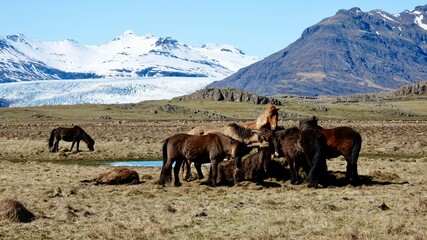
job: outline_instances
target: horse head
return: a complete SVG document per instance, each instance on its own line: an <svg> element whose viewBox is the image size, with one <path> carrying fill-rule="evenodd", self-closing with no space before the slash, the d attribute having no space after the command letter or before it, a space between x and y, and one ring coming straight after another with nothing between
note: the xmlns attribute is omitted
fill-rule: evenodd
<svg viewBox="0 0 427 240"><path fill-rule="evenodd" d="M88 148L90 151L94 151L94 148L95 142L85 131L82 135L82 140L86 143Z"/></svg>
<svg viewBox="0 0 427 240"><path fill-rule="evenodd" d="M275 130L277 126L278 122L278 114L279 108L278 108L271 104L268 104L264 112L260 114L256 121L256 127L258 130L265 129Z"/></svg>
<svg viewBox="0 0 427 240"><path fill-rule="evenodd" d="M321 126L318 125L318 118L316 116L312 116L312 117L307 119L301 120L299 122L299 129L302 130L308 129L311 128L317 129Z"/></svg>

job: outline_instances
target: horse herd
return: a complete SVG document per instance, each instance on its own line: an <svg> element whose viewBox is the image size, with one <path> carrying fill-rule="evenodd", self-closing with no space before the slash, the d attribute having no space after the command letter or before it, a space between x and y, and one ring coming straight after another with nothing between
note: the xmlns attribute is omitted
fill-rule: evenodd
<svg viewBox="0 0 427 240"><path fill-rule="evenodd" d="M222 185L232 185L242 180L261 181L268 177L271 169L270 162L273 157L285 157L289 165L289 172L291 184L301 184L304 180L304 176L300 176L300 170L304 171L309 187L316 187L320 184L324 187L328 185L327 159L343 156L347 162L346 178L356 185L359 180L357 162L362 142L361 135L355 130L350 127L345 126L329 129L323 128L318 125L318 120L315 116L300 121L298 126L285 129L278 125L279 108L269 103L256 121L241 124L231 123L219 128L196 127L187 133L179 133L171 136L164 140L162 148L163 164L158 184L164 185L172 180L172 167L174 176L174 186L181 186L179 176L182 168L183 174L183 180L191 181L191 162L195 166L199 180L204 178L201 168L201 164L210 163L209 174L206 184L211 186ZM53 152L58 151L58 144L60 140L72 142L70 152L75 144L78 152L80 140L84 141L92 152L95 142L84 130L76 126L72 128L57 128L52 130L49 140L49 147Z"/></svg>

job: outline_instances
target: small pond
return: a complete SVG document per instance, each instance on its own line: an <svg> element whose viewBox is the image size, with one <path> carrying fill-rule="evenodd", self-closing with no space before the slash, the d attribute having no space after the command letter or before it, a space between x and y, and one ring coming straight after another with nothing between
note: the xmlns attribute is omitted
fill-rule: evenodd
<svg viewBox="0 0 427 240"><path fill-rule="evenodd" d="M154 160L156 161L126 161L110 162L104 165L117 166L123 166L132 167L136 166L145 167L162 167L163 165L163 161L159 160Z"/></svg>
<svg viewBox="0 0 427 240"><path fill-rule="evenodd" d="M145 160L141 160L139 161L116 161L108 162L104 161L86 162L81 164L86 165L94 165L113 166L134 167L162 167L163 163L163 161L161 160L151 160L149 161Z"/></svg>

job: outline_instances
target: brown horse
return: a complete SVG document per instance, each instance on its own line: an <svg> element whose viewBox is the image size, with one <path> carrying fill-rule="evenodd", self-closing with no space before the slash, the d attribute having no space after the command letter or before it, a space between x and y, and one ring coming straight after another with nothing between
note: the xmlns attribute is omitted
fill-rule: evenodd
<svg viewBox="0 0 427 240"><path fill-rule="evenodd" d="M260 114L255 122L249 122L241 124L248 128L256 130L260 130L264 129L275 130L277 126L278 122L278 114L279 108L271 104L268 104L265 110Z"/></svg>
<svg viewBox="0 0 427 240"><path fill-rule="evenodd" d="M247 146L241 142L219 133L211 133L206 135L198 136L186 134L177 134L170 137L165 140L162 148L163 156L163 164L160 178L158 183L163 186L171 177L172 164L175 163L174 170L174 182L175 186L180 186L181 184L179 180L179 170L183 161L187 162L188 166L192 162L203 164L208 158L211 164L208 181L207 183L212 186L216 186L216 181L219 162L223 161L225 157L229 157L229 161L235 162L237 168L239 168L241 164L241 158L247 151Z"/></svg>
<svg viewBox="0 0 427 240"><path fill-rule="evenodd" d="M327 150L325 153L327 159L335 158L342 155L345 159L347 163L346 172L346 178L355 183L359 182L358 168L357 164L359 153L361 149L362 141L361 135L357 131L350 127L345 126L329 129L323 128L318 125L318 119L314 116L307 120L305 124L309 124L314 127L320 130L325 137L327 142Z"/></svg>
<svg viewBox="0 0 427 240"><path fill-rule="evenodd" d="M272 154L274 150L273 144L269 144L271 145L259 148L258 152L253 153L247 157L242 160L241 168L237 169L234 163L230 161L220 162L218 169L218 179L219 184L224 185L232 185L239 181L245 180L258 182L261 181L267 177L267 172L268 172ZM269 140L272 141L272 135L270 134Z"/></svg>
<svg viewBox="0 0 427 240"><path fill-rule="evenodd" d="M241 142L245 144L250 148L259 147L265 147L269 146L268 138L268 134L269 134L267 130L257 131L259 130L252 130L248 128L235 123L231 123L226 126L218 128L195 127L187 134L194 135L204 135L217 132L223 134ZM187 181L189 181L191 176L191 170L190 166L184 161L183 168L183 178ZM201 171L201 163L195 163L195 167L198 173L198 178L201 179L204 177Z"/></svg>
<svg viewBox="0 0 427 240"><path fill-rule="evenodd" d="M59 147L59 140L63 140L67 142L72 142L71 149L68 151L72 151L73 147L76 142L76 148L78 152L79 150L79 144L81 140L85 142L87 146L90 151L94 151L94 146L95 142L82 128L78 126L74 126L73 128L67 128L59 127L52 130L48 141L49 149L52 149L52 152L57 152Z"/></svg>
<svg viewBox="0 0 427 240"><path fill-rule="evenodd" d="M83 180L80 182L93 182L96 184L116 185L119 184L136 184L140 183L139 176L139 174L134 170L124 167L117 167L112 170L102 174L95 178L90 180Z"/></svg>

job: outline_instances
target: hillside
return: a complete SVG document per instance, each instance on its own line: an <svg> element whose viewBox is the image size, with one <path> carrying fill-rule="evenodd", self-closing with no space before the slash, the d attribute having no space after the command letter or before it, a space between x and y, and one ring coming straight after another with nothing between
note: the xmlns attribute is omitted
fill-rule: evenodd
<svg viewBox="0 0 427 240"><path fill-rule="evenodd" d="M427 5L417 7L411 11L405 11L399 14L392 14L379 10L364 12L357 8L338 11L334 16L324 19L318 23L306 29L298 40L282 50L262 60L242 69L221 81L213 82L207 87L214 88L236 88L260 94L269 95L291 94L308 96L327 95L341 95L392 90L402 85L427 79Z"/></svg>

